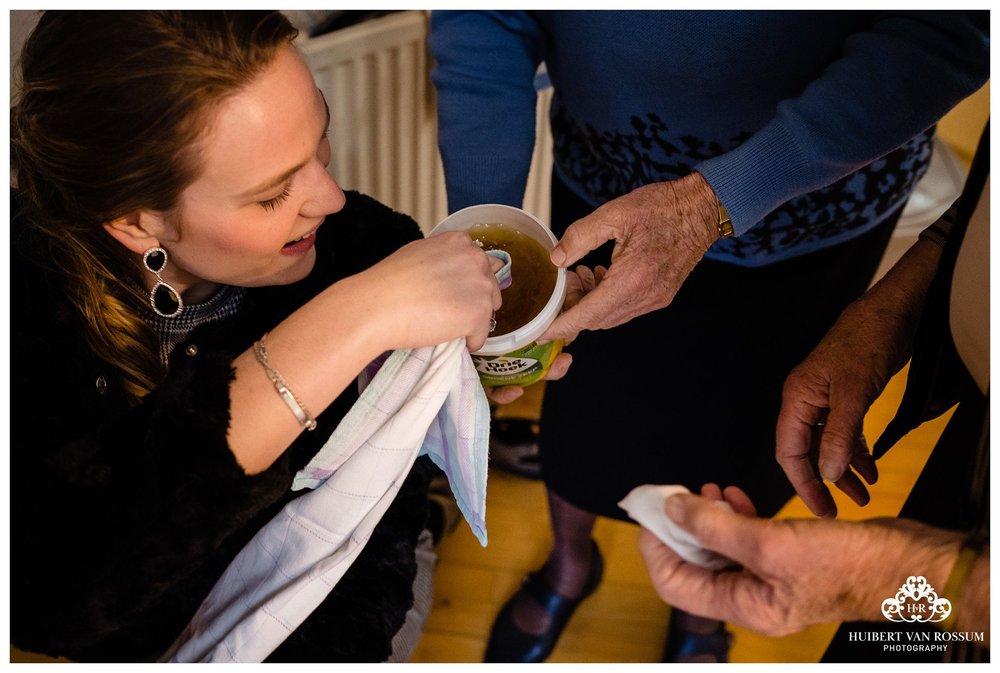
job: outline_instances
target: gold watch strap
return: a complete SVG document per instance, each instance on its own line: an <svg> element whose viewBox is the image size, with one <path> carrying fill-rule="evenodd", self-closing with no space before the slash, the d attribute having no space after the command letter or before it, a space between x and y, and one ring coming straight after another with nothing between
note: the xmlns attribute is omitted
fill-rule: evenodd
<svg viewBox="0 0 1000 673"><path fill-rule="evenodd" d="M734 229L731 222L731 218L726 208L717 197L718 213L718 224L717 222L719 237L722 238L734 237Z"/></svg>

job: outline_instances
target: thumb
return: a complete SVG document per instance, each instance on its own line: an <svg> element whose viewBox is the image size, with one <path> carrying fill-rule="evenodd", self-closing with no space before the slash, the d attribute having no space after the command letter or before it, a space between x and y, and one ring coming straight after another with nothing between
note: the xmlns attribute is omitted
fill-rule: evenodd
<svg viewBox="0 0 1000 673"><path fill-rule="evenodd" d="M569 226L560 240L550 254L551 261L557 266L566 267L574 263L591 251L596 249L607 241L615 238L614 232L608 227L600 224L601 220L593 214L578 220Z"/></svg>
<svg viewBox="0 0 1000 673"><path fill-rule="evenodd" d="M830 411L821 435L818 462L820 476L827 481L834 482L838 481L848 469L855 450L857 439L861 432L863 419L867 408L861 400L853 399L845 395L837 395L836 391L831 396Z"/></svg>
<svg viewBox="0 0 1000 673"><path fill-rule="evenodd" d="M720 507L716 501L690 494L680 494L668 497L664 505L667 516L678 525L692 535L703 547L716 552L742 565L747 565L766 526L763 520L737 513L728 508Z"/></svg>

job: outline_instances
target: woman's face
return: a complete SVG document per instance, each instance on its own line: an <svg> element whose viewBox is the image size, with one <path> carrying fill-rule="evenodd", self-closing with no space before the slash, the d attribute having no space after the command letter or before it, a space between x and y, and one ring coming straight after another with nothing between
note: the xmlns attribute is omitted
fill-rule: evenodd
<svg viewBox="0 0 1000 673"><path fill-rule="evenodd" d="M160 243L169 253L169 263L163 275L190 302L204 301L218 285L257 286L289 284L306 276L315 264L315 233L327 214L339 211L345 203L344 193L326 171L331 149L326 134L329 119L327 106L300 54L291 46L282 49L272 64L244 90L220 103L202 140L200 150L202 175L182 193L177 209L165 215Z"/></svg>

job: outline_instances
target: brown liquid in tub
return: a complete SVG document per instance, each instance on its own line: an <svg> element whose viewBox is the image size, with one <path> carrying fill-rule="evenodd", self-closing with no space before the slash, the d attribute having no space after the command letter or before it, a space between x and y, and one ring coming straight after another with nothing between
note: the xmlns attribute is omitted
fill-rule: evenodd
<svg viewBox="0 0 1000 673"><path fill-rule="evenodd" d="M522 327L538 315L549 301L556 284L558 268L550 261L548 250L530 236L501 223L476 224L467 231L471 237L482 245L484 250L500 249L511 255L511 285L502 292L503 304L496 314L497 326L490 336L498 336L510 333Z"/></svg>

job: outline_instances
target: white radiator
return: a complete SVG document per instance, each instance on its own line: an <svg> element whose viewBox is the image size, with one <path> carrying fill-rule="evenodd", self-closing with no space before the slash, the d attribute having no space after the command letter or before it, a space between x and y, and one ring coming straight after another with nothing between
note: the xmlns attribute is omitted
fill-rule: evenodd
<svg viewBox="0 0 1000 673"><path fill-rule="evenodd" d="M414 218L426 233L447 215L446 197L437 140L436 102L430 76L431 64L426 45L428 17L425 11L403 11L368 21L324 35L301 40L299 45L331 110L330 138L332 153L330 172L344 189L356 189ZM551 152L547 113L551 89L539 95L538 139L523 207L548 223Z"/></svg>

